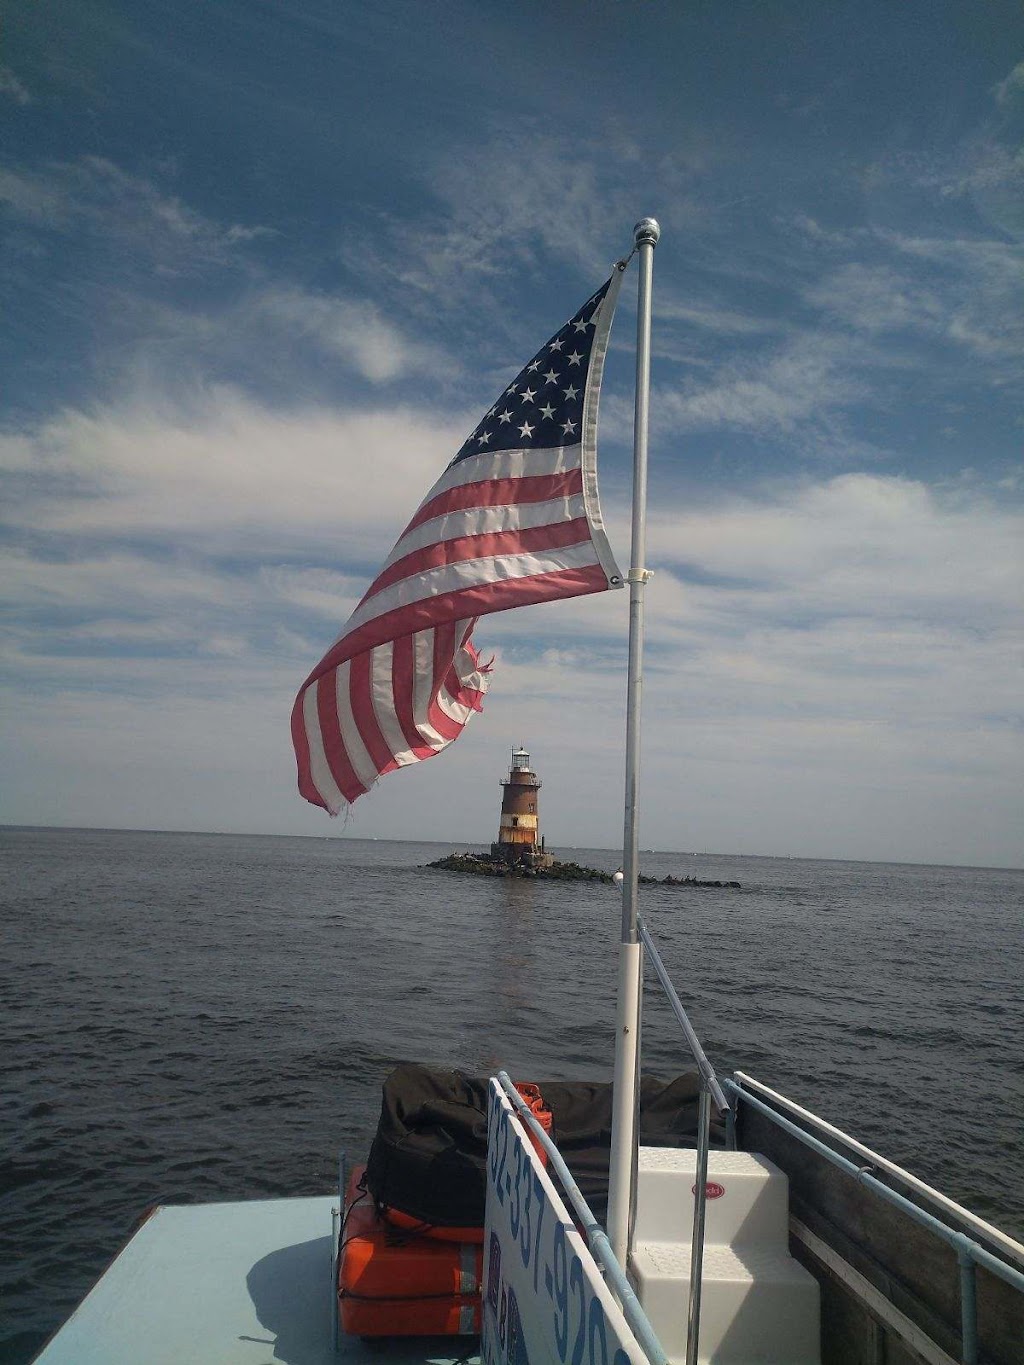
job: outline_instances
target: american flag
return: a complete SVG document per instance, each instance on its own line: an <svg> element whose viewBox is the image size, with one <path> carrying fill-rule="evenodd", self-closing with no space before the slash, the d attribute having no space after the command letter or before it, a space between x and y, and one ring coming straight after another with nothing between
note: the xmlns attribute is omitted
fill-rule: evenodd
<svg viewBox="0 0 1024 1365"><path fill-rule="evenodd" d="M596 429L600 383L621 273L619 269L538 352L501 394L428 493L337 640L300 688L291 716L300 794L334 814L366 792L382 774L436 755L457 738L487 692L489 665L482 665L470 637L479 616L513 607L622 587L622 578L604 531L596 480Z"/></svg>

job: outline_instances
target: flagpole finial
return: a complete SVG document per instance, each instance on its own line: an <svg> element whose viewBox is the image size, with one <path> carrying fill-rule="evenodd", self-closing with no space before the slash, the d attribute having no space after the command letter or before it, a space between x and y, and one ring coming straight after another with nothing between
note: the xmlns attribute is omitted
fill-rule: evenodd
<svg viewBox="0 0 1024 1365"><path fill-rule="evenodd" d="M661 230L657 220L653 218L644 218L637 223L634 228L634 239L637 246L648 243L653 246L657 244L660 238Z"/></svg>

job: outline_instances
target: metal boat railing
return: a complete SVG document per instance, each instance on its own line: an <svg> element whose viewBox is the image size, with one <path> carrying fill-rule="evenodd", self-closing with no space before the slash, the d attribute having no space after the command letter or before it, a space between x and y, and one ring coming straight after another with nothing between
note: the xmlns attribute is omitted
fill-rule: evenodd
<svg viewBox="0 0 1024 1365"><path fill-rule="evenodd" d="M942 1239L957 1253L960 1275L961 1359L964 1365L978 1365L977 1303L975 1269L980 1265L1024 1295L1024 1273L1000 1259L964 1233L951 1227L882 1181L867 1167L849 1159L781 1113L764 1099L750 1091L751 1085L770 1094L773 1100L798 1113L802 1120L813 1123L830 1136L843 1142L860 1156L867 1154L878 1169L885 1169L948 1212L951 1204L959 1220L981 1224L989 1238L1008 1245L1003 1248L1016 1256L1024 1251L1024 1247L1010 1239L890 1162L876 1156L847 1135L742 1074L738 1072L736 1080L725 1080L725 1089L738 1100L750 1106L788 1134L867 1187L875 1194Z"/></svg>
<svg viewBox="0 0 1024 1365"><path fill-rule="evenodd" d="M696 1365L698 1351L711 1115L712 1108L727 1119L732 1132L732 1111L724 1090L702 1046L673 985L656 946L642 918L637 920L637 931L642 948L653 967L700 1074L694 1215L691 1245L690 1290L688 1303L686 1365ZM668 1360L604 1232L590 1210L555 1145L539 1125L506 1073L500 1072L498 1080L517 1113L542 1146L584 1230L593 1253L623 1309L624 1316L653 1365L663 1365Z"/></svg>
<svg viewBox="0 0 1024 1365"><path fill-rule="evenodd" d="M1024 1296L1024 1272L1007 1263L966 1233L949 1225L878 1178L874 1171L884 1172L1013 1259L1024 1266L1024 1246L892 1162L799 1105L742 1072L720 1083L694 1029L644 921L637 919L638 938L664 992L699 1072L699 1099L696 1176L687 1331L686 1365L696 1365L698 1352L711 1112L713 1107L726 1121L727 1145L734 1148L738 1102L750 1105L768 1120L943 1240L957 1254L959 1266L962 1365L978 1365L979 1354L975 1270L980 1265ZM546 1153L585 1234L595 1258L622 1307L625 1318L652 1365L666 1365L667 1357L608 1241L556 1147L532 1114L504 1071L497 1078L518 1115ZM861 1158L859 1165L778 1110L784 1109Z"/></svg>
<svg viewBox="0 0 1024 1365"><path fill-rule="evenodd" d="M699 1073L697 1160L687 1330L686 1365L696 1365L698 1351L711 1110L726 1118L728 1146L735 1146L736 1110L741 1101L940 1238L956 1252L959 1268L962 1365L978 1365L979 1356L975 1270L979 1265L1024 1295L1024 1272L1001 1259L965 1232L953 1227L879 1179L875 1171L887 1174L1007 1255L1024 1266L1024 1246L892 1162L784 1096L741 1072L721 1083L694 1030L645 923L638 918L638 936L679 1025ZM504 1071L497 1077L518 1116L543 1148L629 1324L652 1365L666 1365L667 1357L607 1239L556 1147L532 1114ZM783 1109L861 1158L859 1163L843 1155L779 1110Z"/></svg>
<svg viewBox="0 0 1024 1365"><path fill-rule="evenodd" d="M532 1113L506 1072L500 1071L497 1080L520 1120L544 1150L551 1168L555 1173L585 1235L590 1249L620 1305L627 1323L652 1365L668 1365L668 1357L613 1252L608 1237L596 1219L557 1148Z"/></svg>
<svg viewBox="0 0 1024 1365"><path fill-rule="evenodd" d="M894 1178L967 1229L973 1230L981 1240L987 1241L1024 1268L1024 1245L900 1166L777 1091L741 1071L735 1071L730 1081L744 1093L749 1089L839 1142L862 1158L862 1166L866 1163Z"/></svg>
<svg viewBox="0 0 1024 1365"><path fill-rule="evenodd" d="M640 942L653 967L697 1066L700 1080L694 1213L691 1247L690 1286L687 1325L686 1365L696 1365L698 1352L707 1190L707 1176L712 1105L727 1121L731 1119L730 1105L681 1002L644 921L639 918L637 926Z"/></svg>

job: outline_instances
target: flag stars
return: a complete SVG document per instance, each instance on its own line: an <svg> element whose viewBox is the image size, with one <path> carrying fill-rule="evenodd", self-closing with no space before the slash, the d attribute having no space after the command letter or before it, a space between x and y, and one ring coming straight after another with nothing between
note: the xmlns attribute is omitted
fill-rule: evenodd
<svg viewBox="0 0 1024 1365"><path fill-rule="evenodd" d="M582 408L592 362L594 329L600 325L601 299L593 297L529 360L467 438L456 459L464 459L477 454L491 458L499 452L543 446L566 446L580 441L583 428Z"/></svg>

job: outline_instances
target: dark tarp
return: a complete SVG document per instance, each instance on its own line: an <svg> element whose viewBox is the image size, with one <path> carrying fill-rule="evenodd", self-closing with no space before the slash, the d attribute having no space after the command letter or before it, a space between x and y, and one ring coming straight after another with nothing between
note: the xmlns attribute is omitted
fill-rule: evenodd
<svg viewBox="0 0 1024 1365"><path fill-rule="evenodd" d="M380 1122L368 1157L367 1186L379 1206L394 1207L428 1224L443 1226L482 1226L486 1191L487 1081L457 1072L403 1063L384 1082ZM540 1081L540 1090L553 1115L553 1138L595 1216L603 1221L606 1215L612 1104L609 1083ZM667 1082L653 1077L642 1078L640 1101L640 1139L645 1145L680 1147L695 1146L698 1108L698 1075L694 1071ZM724 1146L722 1130L712 1125L712 1145Z"/></svg>

